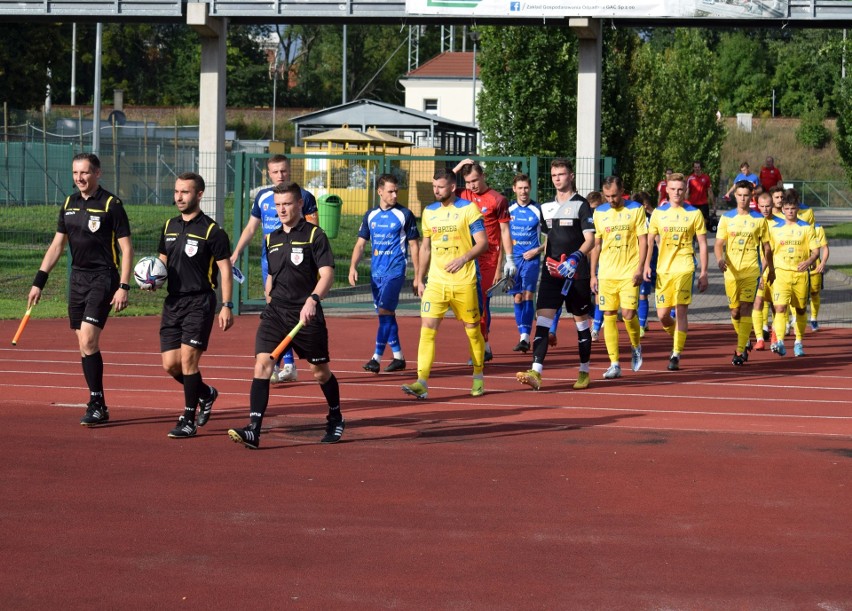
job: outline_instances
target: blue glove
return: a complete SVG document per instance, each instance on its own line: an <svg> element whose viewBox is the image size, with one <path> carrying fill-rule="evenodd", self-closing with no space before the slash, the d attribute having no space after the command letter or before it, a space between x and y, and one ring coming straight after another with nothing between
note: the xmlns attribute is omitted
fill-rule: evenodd
<svg viewBox="0 0 852 611"><path fill-rule="evenodd" d="M573 253L558 265L556 269L561 277L569 279L573 279L578 267L586 258L582 252L578 250Z"/></svg>

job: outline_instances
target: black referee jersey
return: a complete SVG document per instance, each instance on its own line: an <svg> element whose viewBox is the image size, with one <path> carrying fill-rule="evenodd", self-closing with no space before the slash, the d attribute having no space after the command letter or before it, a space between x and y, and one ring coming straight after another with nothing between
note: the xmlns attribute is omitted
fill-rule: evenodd
<svg viewBox="0 0 852 611"><path fill-rule="evenodd" d="M318 278L318 270L322 267L334 267L333 255L327 235L318 227L302 219L288 233L281 227L266 236L266 241L269 273L272 279L271 302L276 305L301 308L316 286Z"/></svg>
<svg viewBox="0 0 852 611"><path fill-rule="evenodd" d="M67 235L71 253L73 269L93 271L118 268L119 256L118 239L130 236L130 227L128 218L120 199L99 186L94 194L88 199L83 198L79 191L67 197L59 213L57 232Z"/></svg>
<svg viewBox="0 0 852 611"><path fill-rule="evenodd" d="M594 231L594 225L591 208L587 200L576 193L572 198L555 208L551 216L546 216L543 229L547 236L545 256L559 260L562 254L568 255L580 249L585 240L585 231ZM575 278L589 278L591 274L587 257L581 263L577 270Z"/></svg>
<svg viewBox="0 0 852 611"><path fill-rule="evenodd" d="M218 267L216 262L231 257L231 252L229 238L213 219L200 211L195 217L188 221L184 221L181 215L168 220L161 237L158 251L167 256L168 282L168 294L171 296L202 293L215 290L218 284Z"/></svg>

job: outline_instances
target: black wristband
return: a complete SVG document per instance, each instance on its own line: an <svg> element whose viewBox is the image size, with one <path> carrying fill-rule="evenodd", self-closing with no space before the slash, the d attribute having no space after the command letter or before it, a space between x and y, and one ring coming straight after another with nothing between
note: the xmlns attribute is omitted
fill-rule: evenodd
<svg viewBox="0 0 852 611"><path fill-rule="evenodd" d="M130 285L126 283L119 283L119 289L127 291L131 290L130 289Z"/></svg>
<svg viewBox="0 0 852 611"><path fill-rule="evenodd" d="M314 293L309 296L318 304L319 304L321 300L318 294Z"/></svg>
<svg viewBox="0 0 852 611"><path fill-rule="evenodd" d="M32 285L42 290L43 290L49 277L48 272L43 271L39 270L36 274L34 279Z"/></svg>

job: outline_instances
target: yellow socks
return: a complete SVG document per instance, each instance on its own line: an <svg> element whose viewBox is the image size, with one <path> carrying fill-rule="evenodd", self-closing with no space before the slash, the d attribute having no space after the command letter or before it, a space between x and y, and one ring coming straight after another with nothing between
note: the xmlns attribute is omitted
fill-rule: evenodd
<svg viewBox="0 0 852 611"><path fill-rule="evenodd" d="M484 365L485 342L479 326L472 328L465 327L465 331L468 337L470 348L471 357L473 364L473 375L482 374Z"/></svg>
<svg viewBox="0 0 852 611"><path fill-rule="evenodd" d="M606 313L603 318L603 328L606 347L611 363L618 363L619 357L617 318L617 314L608 315Z"/></svg>
<svg viewBox="0 0 852 611"><path fill-rule="evenodd" d="M428 381L435 356L435 338L438 330L422 327L421 330L418 352L418 380Z"/></svg>

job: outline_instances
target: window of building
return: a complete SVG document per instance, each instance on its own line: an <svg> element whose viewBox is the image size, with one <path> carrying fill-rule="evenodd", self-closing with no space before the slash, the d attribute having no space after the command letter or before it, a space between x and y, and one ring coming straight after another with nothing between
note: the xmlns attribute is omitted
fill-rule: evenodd
<svg viewBox="0 0 852 611"><path fill-rule="evenodd" d="M435 115L438 115L438 99L424 99L423 104L423 108L424 112Z"/></svg>

